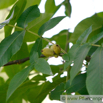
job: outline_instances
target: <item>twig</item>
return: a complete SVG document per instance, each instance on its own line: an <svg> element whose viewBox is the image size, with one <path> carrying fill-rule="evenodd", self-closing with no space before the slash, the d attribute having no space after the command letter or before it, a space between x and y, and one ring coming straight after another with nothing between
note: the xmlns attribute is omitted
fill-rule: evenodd
<svg viewBox="0 0 103 103"><path fill-rule="evenodd" d="M25 62L29 60L31 58L28 57L23 59L11 61L4 65L5 66L16 64L20 64Z"/></svg>
<svg viewBox="0 0 103 103"><path fill-rule="evenodd" d="M11 61L4 65L5 66L16 64L21 64L29 60L31 58L27 57L26 58L18 60ZM42 58L46 56L42 55L39 57ZM58 56L61 56L65 53L62 53Z"/></svg>
<svg viewBox="0 0 103 103"><path fill-rule="evenodd" d="M90 44L93 46L100 47L101 45L94 44Z"/></svg>

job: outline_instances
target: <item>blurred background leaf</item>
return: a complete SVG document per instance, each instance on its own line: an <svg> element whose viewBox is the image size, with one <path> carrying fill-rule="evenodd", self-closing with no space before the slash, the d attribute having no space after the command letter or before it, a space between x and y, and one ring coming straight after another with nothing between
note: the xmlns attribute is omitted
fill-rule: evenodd
<svg viewBox="0 0 103 103"><path fill-rule="evenodd" d="M0 9L3 9L8 7L15 3L17 0L8 0L10 1L6 0L0 0Z"/></svg>
<svg viewBox="0 0 103 103"><path fill-rule="evenodd" d="M70 40L72 43L76 43L76 41L81 34L89 27L92 25L93 29L92 27L93 31L97 29L97 28L101 28L103 24L103 17L98 16L98 13L94 15L81 21L75 28L74 32L71 36ZM96 34L93 35L93 34L89 36L89 39L92 35L93 36Z"/></svg>
<svg viewBox="0 0 103 103"><path fill-rule="evenodd" d="M13 6L8 15L6 18L7 20L9 18L13 10L14 10L14 15L12 19L9 24L14 25L17 21L17 20L20 16L22 13L24 9L26 4L26 0L19 0L19 2L18 0L14 6ZM4 27L5 37L6 37L10 35L11 35L11 34L13 27L7 26Z"/></svg>

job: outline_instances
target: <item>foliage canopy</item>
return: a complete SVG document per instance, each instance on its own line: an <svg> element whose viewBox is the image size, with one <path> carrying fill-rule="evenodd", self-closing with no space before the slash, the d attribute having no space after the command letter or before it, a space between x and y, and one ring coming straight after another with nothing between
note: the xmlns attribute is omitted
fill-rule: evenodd
<svg viewBox="0 0 103 103"><path fill-rule="evenodd" d="M103 68L102 61L103 57L103 41L102 43L103 35L103 12L94 15L81 21L75 28L74 32L72 34L67 30L62 30L61 32L50 38L43 38L42 36L44 32L51 29L56 26L59 22L67 16L70 17L71 13L71 5L69 0L66 0L57 6L55 4L55 0L47 0L45 4L45 13L40 13L38 6L41 0L9 0L9 3L5 4L7 0L0 2L0 9L3 9L13 5L5 21L0 24L0 29L4 27L5 38L1 41L0 46L0 67L2 67L0 74L5 73L9 77L5 82L4 77L0 76L0 103L22 103L23 98L26 102L35 103L41 103L49 93L50 100L60 100L60 95L65 94L70 94L73 92L77 93L81 95L103 95L102 82L103 78L102 74ZM48 59L41 54L41 50L49 44L47 43L52 43L53 39L61 47L61 51L60 55L64 60L63 64L59 65L49 65L47 61ZM52 18L55 13L63 4L65 7L65 16L61 16ZM52 83L45 79L49 76L57 74L53 79ZM65 72L63 71L67 71L67 76L61 77L61 75ZM68 44L72 41L73 45L70 49ZM85 67L85 70L82 74L81 69L83 67ZM32 44L28 44L29 41Z"/></svg>

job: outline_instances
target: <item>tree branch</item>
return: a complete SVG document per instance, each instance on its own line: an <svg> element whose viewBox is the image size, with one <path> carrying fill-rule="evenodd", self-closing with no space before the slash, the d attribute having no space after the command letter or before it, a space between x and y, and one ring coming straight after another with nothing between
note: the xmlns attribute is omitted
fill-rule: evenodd
<svg viewBox="0 0 103 103"><path fill-rule="evenodd" d="M28 57L23 59L11 61L4 65L5 66L16 64L20 64L25 62L29 60L31 58Z"/></svg>
<svg viewBox="0 0 103 103"><path fill-rule="evenodd" d="M11 61L4 65L5 66L16 64L21 64L29 60L30 58L31 57L26 57L26 58L18 60ZM89 62L91 58L92 57L88 56L84 59ZM41 54L40 58L44 58L46 56L42 55ZM60 53L59 57L60 56L63 56L64 54L65 53Z"/></svg>
<svg viewBox="0 0 103 103"><path fill-rule="evenodd" d="M30 58L31 57L26 57L26 58L18 60L11 61L4 65L5 66L16 64L21 64L29 60ZM65 53L60 53L59 57L60 56L61 56ZM42 58L46 56L42 55L39 57Z"/></svg>

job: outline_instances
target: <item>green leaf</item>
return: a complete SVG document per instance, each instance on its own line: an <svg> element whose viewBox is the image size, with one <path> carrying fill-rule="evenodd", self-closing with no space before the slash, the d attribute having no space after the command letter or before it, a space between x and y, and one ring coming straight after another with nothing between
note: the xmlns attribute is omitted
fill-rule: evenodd
<svg viewBox="0 0 103 103"><path fill-rule="evenodd" d="M29 57L29 53L28 48L27 46L29 46L25 43L27 42L23 42L21 47L19 51L15 54L13 55L11 59L12 61L15 60L23 59Z"/></svg>
<svg viewBox="0 0 103 103"><path fill-rule="evenodd" d="M70 16L69 17L71 16L71 10L72 12L71 7L71 5L69 0L65 1L67 0L65 0L63 4L64 4L65 8L65 12L66 16Z"/></svg>
<svg viewBox="0 0 103 103"><path fill-rule="evenodd" d="M5 83L4 79L0 76L0 86L4 84Z"/></svg>
<svg viewBox="0 0 103 103"><path fill-rule="evenodd" d="M36 103L34 102L33 102L35 98L39 92L41 88L40 84L39 86L38 83L39 82L34 82L34 80L30 81L32 80L30 80L25 82L22 84L23 85L19 87L17 92L15 94L15 98L19 97L18 96L19 92L23 92L22 93L21 95L23 99L30 102L31 103ZM39 103L41 102L36 102ZM32 83L32 81L33 81L33 82ZM17 96L18 97L16 97L16 96ZM13 97L12 96L12 98L13 98ZM41 99L41 98L40 97L40 99Z"/></svg>
<svg viewBox="0 0 103 103"><path fill-rule="evenodd" d="M70 86L70 80L67 81L66 84L65 88L68 95L69 94L75 92L81 92L81 94L82 94L86 93L87 95L87 91L85 87L86 83L86 72L85 74L81 74L75 77ZM81 90L84 89L84 91Z"/></svg>
<svg viewBox="0 0 103 103"><path fill-rule="evenodd" d="M51 91L50 95L50 99L53 100L60 100L60 95L62 95L62 93L63 93L65 89L64 88L65 84L63 83L59 84L53 91Z"/></svg>
<svg viewBox="0 0 103 103"><path fill-rule="evenodd" d="M38 58L39 58L38 54L39 53L35 51L31 54L33 55L30 55L30 63L33 64L36 62L37 62Z"/></svg>
<svg viewBox="0 0 103 103"><path fill-rule="evenodd" d="M8 88L6 100L7 101L14 92L26 79L31 69L32 70L33 69L33 65L31 65L29 66L16 74L11 81Z"/></svg>
<svg viewBox="0 0 103 103"><path fill-rule="evenodd" d="M89 95L89 93L88 93L86 85L84 85L78 92L79 94L84 95Z"/></svg>
<svg viewBox="0 0 103 103"><path fill-rule="evenodd" d="M33 20L33 21L29 23L27 29L28 29L33 32L37 34L38 34L39 28L51 18L54 14L55 13L41 13L39 17ZM28 40L29 42L32 41L36 40L37 38L35 35L30 33L26 32L26 35L24 39L27 43ZM56 12L58 9L60 8L56 8ZM50 1L51 0L49 0L49 1Z"/></svg>
<svg viewBox="0 0 103 103"><path fill-rule="evenodd" d="M63 16L54 18L51 19L41 26L38 32L39 35L41 35L46 31L52 28L58 24L65 16Z"/></svg>
<svg viewBox="0 0 103 103"><path fill-rule="evenodd" d="M103 59L103 47L99 47L95 52L93 55L89 65L87 69L87 78L86 83L88 91L90 95L103 95L103 81L102 83L103 79L103 61L102 63Z"/></svg>
<svg viewBox="0 0 103 103"><path fill-rule="evenodd" d="M37 34L38 34L38 31L41 26L50 19L52 15L51 14L43 13L45 14L40 14L40 16L32 21L32 22L29 23L27 29L28 29L33 32ZM28 40L30 42L36 40L38 37L33 34L32 34L28 32L27 31L24 39L27 43Z"/></svg>
<svg viewBox="0 0 103 103"><path fill-rule="evenodd" d="M10 59L20 48L22 44L25 33L25 31L17 31L15 32L11 35L4 39L0 44L0 49L1 47L0 54L0 66L2 66L7 63Z"/></svg>
<svg viewBox="0 0 103 103"><path fill-rule="evenodd" d="M42 0L27 0L27 3L25 8L27 8L33 5L39 5L41 1Z"/></svg>
<svg viewBox="0 0 103 103"><path fill-rule="evenodd" d="M101 22L103 22L103 18L102 18L96 15L98 15L98 12L97 14L83 20L76 26L73 34L72 34L70 38L70 42L75 43L76 43L77 40L84 31L92 25L92 29L93 31L98 28L102 27L103 23ZM91 38L91 33L89 37ZM92 36L94 36L93 34Z"/></svg>
<svg viewBox="0 0 103 103"><path fill-rule="evenodd" d="M52 72L50 67L46 60L42 58L39 58L39 60L38 58L34 64L35 69L40 72L44 74L52 75Z"/></svg>
<svg viewBox="0 0 103 103"><path fill-rule="evenodd" d="M100 12L96 14L98 15L96 16L103 17L103 12Z"/></svg>
<svg viewBox="0 0 103 103"><path fill-rule="evenodd" d="M74 44L71 48L68 53L63 55L63 59L67 61L65 63L64 66L64 71L72 62L73 60L74 62L74 59L80 46L78 44Z"/></svg>
<svg viewBox="0 0 103 103"><path fill-rule="evenodd" d="M14 13L13 17L10 21L9 24L12 25L16 25L14 24L18 21L17 20L20 16L24 9L26 4L26 0L21 0L17 1L15 5L14 5L10 11L10 12L7 17L6 19L8 19L13 11L14 11ZM7 26L4 27L5 33L5 37L10 36L8 35L12 35L11 34L13 27Z"/></svg>
<svg viewBox="0 0 103 103"><path fill-rule="evenodd" d="M15 0L8 0L10 1L6 0L0 0L0 9L2 9L6 8L10 6L17 1Z"/></svg>
<svg viewBox="0 0 103 103"><path fill-rule="evenodd" d="M54 76L55 80L54 79L53 83L48 82L48 81L42 84L39 91L39 94L33 99L33 103L41 103L49 92L53 90L54 88L60 84L60 83L65 82L66 78L67 77L59 78L61 77L57 75L55 78ZM35 88L34 87L34 89L35 89ZM38 92L37 91L37 93L38 93Z"/></svg>
<svg viewBox="0 0 103 103"><path fill-rule="evenodd" d="M76 43L79 44L85 43L89 35L92 31L92 26L91 26L86 30L84 31L78 39Z"/></svg>
<svg viewBox="0 0 103 103"><path fill-rule="evenodd" d="M28 91L26 93L27 94L27 98L29 100L30 103L42 103L42 100L46 97L47 94L46 95L44 95L39 98L39 101L37 101L37 97L40 92L43 89L43 86L42 86L43 84L40 85L36 84L35 86L31 85L31 88L30 89L28 89ZM28 85L29 86L29 85ZM38 86L37 85L38 85ZM45 93L44 94L45 94Z"/></svg>
<svg viewBox="0 0 103 103"><path fill-rule="evenodd" d="M72 83L72 81L77 74L80 70L82 66L83 61L87 55L91 47L90 45L86 44L84 44L84 45L80 47L76 54L74 61L74 65L71 69L70 74L70 80Z"/></svg>
<svg viewBox="0 0 103 103"><path fill-rule="evenodd" d="M14 77L15 74L22 70L22 69L20 65L10 65L8 66L4 66L4 70L7 75L10 79ZM15 69L14 70L14 68L15 68Z"/></svg>
<svg viewBox="0 0 103 103"><path fill-rule="evenodd" d="M90 39L89 39L88 43L92 43L93 44L97 42L101 39L103 38L103 32L100 33L94 36Z"/></svg>
<svg viewBox="0 0 103 103"><path fill-rule="evenodd" d="M100 26L100 27L93 30L90 34L87 40L87 41L93 37L94 36L102 32L103 30L103 26Z"/></svg>
<svg viewBox="0 0 103 103"><path fill-rule="evenodd" d="M42 79L42 81L46 81L46 78L42 75L38 75L34 76L31 80L35 80L36 82L40 82Z"/></svg>
<svg viewBox="0 0 103 103"><path fill-rule="evenodd" d="M38 82L34 82L34 81L32 82L31 80L28 80L28 78L16 89L15 92L12 94L8 101L7 101L7 103L13 102L12 101L16 103L22 103L22 99L24 99L25 101L29 101L29 98L28 97L29 97L29 95L31 96L32 95L34 96L36 94L37 95L37 90L38 90L37 87L39 87L39 86L37 86L38 85ZM34 92L33 94L30 94L30 91L33 91ZM33 89L36 89L36 91L33 91ZM19 102L21 100L21 102ZM40 88L39 89L40 89ZM35 93L36 92L36 93ZM18 99L19 99L19 100Z"/></svg>
<svg viewBox="0 0 103 103"><path fill-rule="evenodd" d="M38 38L32 48L30 54L30 61L31 63L35 63L37 60L39 56L40 58L42 46L42 39L40 38Z"/></svg>
<svg viewBox="0 0 103 103"><path fill-rule="evenodd" d="M61 72L63 70L63 66L65 65L50 65L50 66L52 70L53 74Z"/></svg>
<svg viewBox="0 0 103 103"><path fill-rule="evenodd" d="M45 13L53 13L53 15L56 11L60 6L61 5L56 6L55 3L55 1L53 0L47 0L45 6Z"/></svg>
<svg viewBox="0 0 103 103"><path fill-rule="evenodd" d="M8 86L7 82L4 83L4 84L0 86L0 103L5 103L6 99L6 94Z"/></svg>
<svg viewBox="0 0 103 103"><path fill-rule="evenodd" d="M34 44L32 48L30 56L31 55L32 56L34 51L37 52L38 52L39 56L41 55L42 43L42 38L38 38Z"/></svg>
<svg viewBox="0 0 103 103"><path fill-rule="evenodd" d="M13 17L14 13L14 10L11 15L8 19L1 23L0 24L0 29L1 29L7 24L8 24Z"/></svg>
<svg viewBox="0 0 103 103"><path fill-rule="evenodd" d="M7 103L13 102L12 101L16 103L22 103L22 99L24 99L25 101L29 101L29 96L32 96L32 97L34 96L37 95L37 91L39 91L38 89L40 89L40 87L36 85L38 85L38 82L35 82L33 81L33 82L30 80L27 79L22 84L22 85L19 86L15 91L12 96L12 94L8 101L7 101ZM34 89L37 89L34 91ZM20 102L21 99L21 102ZM31 92L33 92L31 93ZM39 87L39 88L38 87ZM37 88L38 88L38 89ZM34 92L34 93L33 93Z"/></svg>
<svg viewBox="0 0 103 103"><path fill-rule="evenodd" d="M19 18L17 22L17 25L20 27L26 28L27 27L29 22L33 21L35 19L40 16L40 12L37 5L33 5L35 6L32 6L26 9Z"/></svg>
<svg viewBox="0 0 103 103"><path fill-rule="evenodd" d="M88 53L88 56L92 56L92 55L98 47L94 46L92 46Z"/></svg>
<svg viewBox="0 0 103 103"><path fill-rule="evenodd" d="M72 62L80 46L78 44L74 44L71 48L67 54L63 55L63 59L67 61L71 60Z"/></svg>

